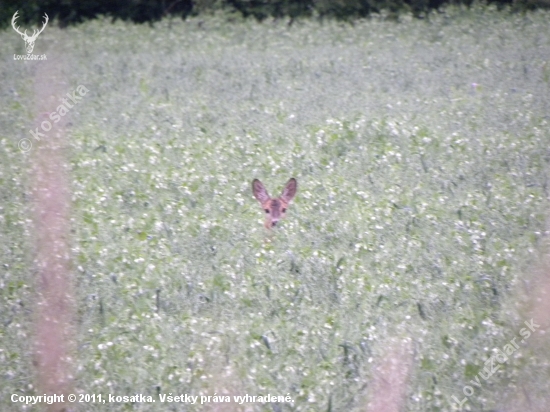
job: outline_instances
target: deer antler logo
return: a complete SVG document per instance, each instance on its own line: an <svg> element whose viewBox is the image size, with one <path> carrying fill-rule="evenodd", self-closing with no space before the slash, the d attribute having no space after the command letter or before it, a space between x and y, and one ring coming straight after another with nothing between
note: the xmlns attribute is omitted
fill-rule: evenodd
<svg viewBox="0 0 550 412"><path fill-rule="evenodd" d="M35 42L38 36L45 28L49 20L48 14L44 13L45 20L43 24L43 27L39 30L34 29L32 36L28 36L25 29L25 32L21 32L18 27L16 27L15 23L18 15L18 11L16 11L12 19L12 26L15 31L22 37L26 44L26 49L28 54L32 54L35 44Z"/></svg>

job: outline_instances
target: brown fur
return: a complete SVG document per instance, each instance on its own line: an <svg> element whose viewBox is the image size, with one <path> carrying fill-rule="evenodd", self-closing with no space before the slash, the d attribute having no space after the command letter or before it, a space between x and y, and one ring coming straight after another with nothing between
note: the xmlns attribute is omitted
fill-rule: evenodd
<svg viewBox="0 0 550 412"><path fill-rule="evenodd" d="M252 190L255 197L260 203L265 213L266 217L264 225L269 229L276 225L279 220L285 217L286 211L290 202L294 197L297 191L297 182L295 178L291 178L286 184L280 197L276 198L271 198L261 181L254 179L252 183Z"/></svg>

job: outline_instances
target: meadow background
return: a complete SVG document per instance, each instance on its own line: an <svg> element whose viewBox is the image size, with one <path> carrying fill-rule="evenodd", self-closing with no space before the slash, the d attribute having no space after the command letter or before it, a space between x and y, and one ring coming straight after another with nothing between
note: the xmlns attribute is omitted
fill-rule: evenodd
<svg viewBox="0 0 550 412"><path fill-rule="evenodd" d="M408 341L413 360L406 393L406 411L452 411L453 395L462 400L464 387L483 369L486 360L520 333L533 290L530 276L547 244L550 161L550 12L511 14L476 5L472 9L449 8L422 21L404 15L395 23L376 15L356 22L267 20L262 23L221 14L179 21L166 19L152 27L98 20L62 30L50 25L39 37L34 54L63 54L60 76L65 78L67 93L82 84L90 91L70 112L66 151L72 194L72 231L73 271L77 302L75 388L82 393L143 394L290 394L295 403L236 406L226 410L275 411L365 411L375 361L384 355L391 342ZM11 393L34 394L31 327L35 286L28 184L29 155L18 148L18 140L28 137L35 116L34 77L40 62L13 61L12 54L24 54L24 42L10 28L0 33L0 181L1 189L0 218L0 410L32 410L10 403ZM544 410L550 387L548 344L542 350L526 342L467 400L465 411L524 410L526 396L533 410ZM286 218L271 237L262 226L263 214L251 192L251 179L259 177L274 196L293 175L300 186ZM207 410L202 406L156 404L113 404L110 411ZM106 410L104 405L86 404L80 410Z"/></svg>

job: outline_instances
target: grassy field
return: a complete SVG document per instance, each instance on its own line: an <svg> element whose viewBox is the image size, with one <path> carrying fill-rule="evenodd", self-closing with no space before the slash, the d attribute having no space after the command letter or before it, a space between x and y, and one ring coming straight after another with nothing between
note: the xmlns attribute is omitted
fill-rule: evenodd
<svg viewBox="0 0 550 412"><path fill-rule="evenodd" d="M90 91L70 110L66 152L72 193L73 273L77 298L75 389L76 393L154 396L156 404L114 403L109 410L163 411L234 410L265 411L365 411L376 363L394 342L408 342L412 358L405 403L407 411L450 411L468 384L474 389L463 405L464 411L525 410L518 396L528 396L532 410L543 410L550 385L550 360L543 349L524 341L479 388L472 384L488 360L515 338L519 342L533 288L530 277L548 240L550 150L550 13L508 15L476 6L472 10L450 9L427 20L402 19L398 24L375 18L350 25L333 22L232 21L219 17L162 22L154 27L96 21L62 31L51 25L38 38L34 53L64 57L59 69L69 93L82 84ZM40 62L12 61L12 54L24 54L24 41L10 29L0 33L0 112L0 410L40 410L11 403L10 394L35 394L31 352L34 290L35 286L27 171L34 147L24 153L17 146L21 138L33 139L29 132L36 116L33 83ZM298 180L298 193L285 219L270 237L262 226L263 212L251 192L252 178L260 178L273 196L291 176ZM157 394L246 395L289 395L292 403L242 405L161 403ZM105 405L87 403L78 410L106 410Z"/></svg>

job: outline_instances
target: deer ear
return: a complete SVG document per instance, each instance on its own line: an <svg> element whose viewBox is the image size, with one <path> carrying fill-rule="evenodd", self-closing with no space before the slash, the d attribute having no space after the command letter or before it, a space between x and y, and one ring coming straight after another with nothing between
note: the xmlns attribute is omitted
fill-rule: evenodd
<svg viewBox="0 0 550 412"><path fill-rule="evenodd" d="M270 198L270 197L263 184L258 179L254 179L252 183L252 190L255 198L262 204L266 203Z"/></svg>
<svg viewBox="0 0 550 412"><path fill-rule="evenodd" d="M287 183L284 188L282 193L281 198L284 202L288 203L293 199L296 194L297 190L297 182L295 178L291 178Z"/></svg>

